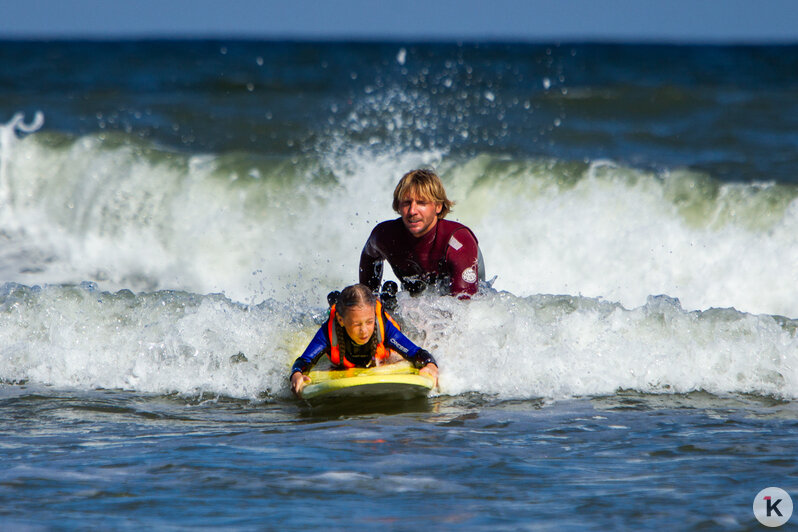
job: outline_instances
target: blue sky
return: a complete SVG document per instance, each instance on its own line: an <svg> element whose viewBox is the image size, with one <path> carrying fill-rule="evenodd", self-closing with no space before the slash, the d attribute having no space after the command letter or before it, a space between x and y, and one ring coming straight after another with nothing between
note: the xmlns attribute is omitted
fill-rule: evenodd
<svg viewBox="0 0 798 532"><path fill-rule="evenodd" d="M276 38L429 39L503 39L537 41L568 40L635 40L677 42L798 42L798 0L390 0L73 0L0 0L0 38L98 37L103 38L141 37L202 37L214 36Z"/></svg>

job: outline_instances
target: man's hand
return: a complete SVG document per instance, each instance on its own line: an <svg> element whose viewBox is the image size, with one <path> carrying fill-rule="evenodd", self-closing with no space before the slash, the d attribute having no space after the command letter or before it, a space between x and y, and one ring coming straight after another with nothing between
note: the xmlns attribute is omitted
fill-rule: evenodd
<svg viewBox="0 0 798 532"><path fill-rule="evenodd" d="M301 392L305 385L311 382L311 378L305 375L299 371L297 371L292 374L291 379L291 387L292 391L297 397L301 397Z"/></svg>

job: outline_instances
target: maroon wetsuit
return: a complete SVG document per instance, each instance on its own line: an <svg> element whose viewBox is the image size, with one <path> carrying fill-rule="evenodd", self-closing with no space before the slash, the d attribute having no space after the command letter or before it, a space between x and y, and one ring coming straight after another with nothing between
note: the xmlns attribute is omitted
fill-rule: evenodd
<svg viewBox="0 0 798 532"><path fill-rule="evenodd" d="M438 221L430 232L419 238L414 237L405 227L402 218L379 223L372 232L362 252L360 262L360 282L375 290L379 289L383 272L383 261L387 260L404 288L412 292L420 292L428 285L438 285L443 293L454 295L472 295L476 293L480 276L478 258L478 242L471 230L459 223L443 219Z"/></svg>

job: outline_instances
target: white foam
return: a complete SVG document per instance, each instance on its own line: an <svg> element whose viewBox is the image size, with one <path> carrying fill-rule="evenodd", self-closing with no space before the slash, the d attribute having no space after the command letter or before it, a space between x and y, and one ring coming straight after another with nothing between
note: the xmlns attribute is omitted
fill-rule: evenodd
<svg viewBox="0 0 798 532"><path fill-rule="evenodd" d="M558 170L522 166L520 176L506 170L474 185L467 180L482 176L478 159L474 164L452 170L466 175L458 213L476 231L486 258L489 276L499 275L495 287L521 295L560 293L600 297L632 307L642 305L650 294L664 293L680 299L686 308L732 307L749 312L798 316L798 235L793 229L798 223L798 202L792 200L780 209L770 201L772 185L719 185L716 197L698 197L695 201L703 211L695 215L670 197L669 182L684 177L675 172L663 177L612 166L597 172L591 169L573 185L559 186L556 181ZM784 190L795 197L795 190Z"/></svg>
<svg viewBox="0 0 798 532"><path fill-rule="evenodd" d="M11 208L4 212L3 225L10 240L8 247L29 250L3 265L3 280L28 284L97 281L104 289L182 289L200 293L223 292L240 301L256 302L266 297L304 297L307 290L315 301L331 287L356 281L359 253L374 223L394 216L390 209L390 189L401 174L395 168L421 164L436 155L412 154L402 158L383 156L369 159L363 166L356 151L348 155L346 162L356 168L326 169L311 161L306 172L296 171L287 163L251 160L234 161L212 156L186 156L124 144L116 145L90 136L58 149L29 137L18 142L13 150L11 180L16 194ZM37 254L43 259L32 265L26 262ZM254 168L260 177L246 179Z"/></svg>
<svg viewBox="0 0 798 532"><path fill-rule="evenodd" d="M486 293L469 302L430 296L415 299L400 293L400 315L408 335L435 355L440 365L440 394L453 395L475 392L499 398L555 398L604 395L627 389L650 393L683 393L702 390L717 394L748 393L793 399L798 397L798 340L794 337L798 323L728 310L684 311L675 300L664 297L650 298L646 305L629 311L617 304L570 296L531 296L522 298L506 293ZM323 305L302 312L287 303L270 300L253 307L237 304L220 295L200 296L181 292L105 293L91 286L31 288L7 284L0 294L0 380L90 390L98 388L122 389L143 393L224 396L258 400L290 397L287 375L294 358L304 349L324 316Z"/></svg>
<svg viewBox="0 0 798 532"><path fill-rule="evenodd" d="M593 299L568 296L532 296L521 298L506 293L490 295L466 302L448 299L406 298L404 313L420 332L415 333L436 355L442 367L440 378L442 393L455 395L467 392L479 392L504 398L559 397L608 395L624 389L653 393L683 393L700 390L716 393L752 393L794 398L798 392L798 342L795 337L794 322L785 327L770 316L757 316L732 310L684 311L675 299L654 296L643 306L628 311L619 305Z"/></svg>
<svg viewBox="0 0 798 532"><path fill-rule="evenodd" d="M285 392L286 373L295 355L310 339L314 326L309 317L298 316L279 303L250 307L236 304L220 295L199 296L178 292L159 292L135 296L131 293L103 293L90 286L30 288L7 284L0 302L4 318L0 333L2 341L2 381L29 382L61 387L85 389L106 388L152 393L208 394L257 399L262 394L281 394Z"/></svg>
<svg viewBox="0 0 798 532"><path fill-rule="evenodd" d="M685 171L653 174L598 161L586 167L554 161L516 161L481 156L468 161L446 160L441 152L392 152L361 147L336 148L317 159L307 157L299 162L263 160L245 156L186 156L131 143L129 138L86 137L67 145L38 133L3 145L5 177L11 196L0 216L5 239L2 279L29 284L93 280L106 289L182 289L200 293L223 292L238 301L256 302L266 297L319 299L332 287L356 281L359 253L374 224L397 215L390 208L392 188L405 170L423 165L436 164L457 204L451 217L474 228L486 259L489 277L498 276L496 287L520 295L563 293L600 297L632 307L644 304L649 294L664 293L680 299L685 308L733 307L748 312L798 316L798 237L794 230L798 217L795 188L765 184L721 185Z"/></svg>
<svg viewBox="0 0 798 532"><path fill-rule="evenodd" d="M557 397L614 393L618 388L669 393L701 389L716 393L754 393L794 398L798 395L794 323L770 315L798 316L798 235L796 188L769 184L723 185L683 170L654 174L599 161L589 165L556 161L525 161L483 156L464 161L447 159L441 151L392 153L356 146L291 160L263 160L251 155L185 155L135 143L128 137L89 136L72 141L42 131L23 138L6 134L2 152L5 190L0 211L0 280L26 284L5 289L0 337L1 379L80 388L108 387L152 393L216 394L237 397L288 396L285 371L315 331L327 291L356 281L359 252L375 223L396 216L390 209L392 187L407 169L435 163L457 205L452 216L475 229L497 292L466 303L447 298L402 300L409 331L441 360L443 394L477 392L504 397ZM97 281L98 288L53 285ZM109 294L124 288L141 293ZM681 300L649 297L661 293Z"/></svg>

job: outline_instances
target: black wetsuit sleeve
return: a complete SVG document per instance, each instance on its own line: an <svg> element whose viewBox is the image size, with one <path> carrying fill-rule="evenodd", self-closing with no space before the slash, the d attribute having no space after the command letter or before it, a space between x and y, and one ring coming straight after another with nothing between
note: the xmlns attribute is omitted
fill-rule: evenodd
<svg viewBox="0 0 798 532"><path fill-rule="evenodd" d="M415 360L413 362L415 367L420 369L430 363L437 365L437 363L432 354L427 351L423 349L419 349L416 354Z"/></svg>
<svg viewBox="0 0 798 532"><path fill-rule="evenodd" d="M381 281L383 276L384 258L379 251L377 244L378 237L377 232L377 227L372 232L362 251L359 266L359 282L367 286L373 291L377 291L380 287Z"/></svg>

